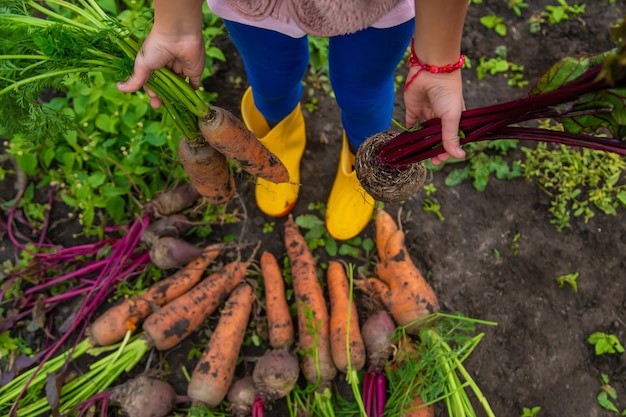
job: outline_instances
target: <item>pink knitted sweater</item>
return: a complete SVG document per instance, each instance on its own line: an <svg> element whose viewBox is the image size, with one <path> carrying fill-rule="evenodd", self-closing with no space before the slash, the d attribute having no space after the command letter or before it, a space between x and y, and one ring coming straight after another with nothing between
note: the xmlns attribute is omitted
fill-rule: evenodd
<svg viewBox="0 0 626 417"><path fill-rule="evenodd" d="M386 28L406 22L414 17L414 0L207 0L210 9L217 15L225 19L280 32L292 37L300 37L306 34L326 37L347 34L369 27Z"/></svg>

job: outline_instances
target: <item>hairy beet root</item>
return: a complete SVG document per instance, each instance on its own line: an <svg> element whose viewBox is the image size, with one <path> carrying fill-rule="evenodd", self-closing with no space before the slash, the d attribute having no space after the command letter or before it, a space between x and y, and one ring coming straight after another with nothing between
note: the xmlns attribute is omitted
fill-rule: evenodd
<svg viewBox="0 0 626 417"><path fill-rule="evenodd" d="M177 395L172 386L165 382L160 380L145 376L139 376L120 385L110 390L110 399L119 403L125 414L131 417L163 417L168 416L175 407L177 400Z"/></svg>
<svg viewBox="0 0 626 417"><path fill-rule="evenodd" d="M234 382L229 389L227 396L227 400L229 403L229 409L233 417L243 417L250 416L255 399L257 390L253 380L252 376L247 376Z"/></svg>
<svg viewBox="0 0 626 417"><path fill-rule="evenodd" d="M380 147L398 134L393 132L382 132L367 139L359 148L356 155L355 166L356 174L363 188L373 197L379 201L390 203L405 201L415 194L424 184L426 176L426 168L424 163L420 162L397 168L389 167L380 164L378 156Z"/></svg>
<svg viewBox="0 0 626 417"><path fill-rule="evenodd" d="M274 350L265 354L256 364L253 373L253 379L259 396L266 401L282 398L289 394L294 388L299 376L299 364L297 358L286 350Z"/></svg>
<svg viewBox="0 0 626 417"><path fill-rule="evenodd" d="M368 317L362 326L361 332L367 352L368 359L372 368L379 369L383 369L385 363L389 358L393 352L393 345L391 338L396 328L396 324L390 314L383 309Z"/></svg>

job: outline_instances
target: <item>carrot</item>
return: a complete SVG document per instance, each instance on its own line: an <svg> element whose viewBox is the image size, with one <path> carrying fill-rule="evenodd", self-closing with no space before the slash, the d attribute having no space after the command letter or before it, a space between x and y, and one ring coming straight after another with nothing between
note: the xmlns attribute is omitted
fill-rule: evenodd
<svg viewBox="0 0 626 417"><path fill-rule="evenodd" d="M206 247L198 257L169 277L159 281L151 286L143 294L130 297L111 307L100 316L92 323L87 332L92 344L102 346L121 341L128 330L132 331L136 330L138 323L146 318L157 307L162 306L180 296L196 284L200 280L206 269L217 257L220 253L222 244L213 244Z"/></svg>
<svg viewBox="0 0 626 417"><path fill-rule="evenodd" d="M376 271L379 278L388 285L389 291L385 302L395 320L400 326L404 326L429 314L439 311L439 304L435 293L412 260L405 246L404 233L401 229L391 235L385 245L385 262L377 264ZM406 328L408 334L417 334L420 326L416 323Z"/></svg>
<svg viewBox="0 0 626 417"><path fill-rule="evenodd" d="M424 407L424 401L419 395L415 395L411 403L407 408L406 413L402 416L407 417L434 417L435 413L434 403Z"/></svg>
<svg viewBox="0 0 626 417"><path fill-rule="evenodd" d="M270 345L275 349L279 349L294 344L294 328L290 310L285 297L285 289L284 282L279 265L275 257L272 253L265 251L260 258L260 262L265 289L266 305L266 310Z"/></svg>
<svg viewBox="0 0 626 417"><path fill-rule="evenodd" d="M328 385L336 375L337 371L332 359L330 343L330 328L328 311L321 287L316 274L316 263L311 252L292 217L290 214L284 225L284 240L292 271L292 278L297 308L299 343L301 354L301 369L307 381L312 384L318 384L322 387Z"/></svg>
<svg viewBox="0 0 626 417"><path fill-rule="evenodd" d="M221 312L219 321L211 337L207 347L195 367L188 385L187 394L192 400L204 403L209 407L216 407L224 400L232 384L237 362L248 324L254 298L252 287L245 282L239 284L231 293Z"/></svg>
<svg viewBox="0 0 626 417"><path fill-rule="evenodd" d="M190 180L192 185L196 191L210 203L215 204L223 204L229 201L233 196L236 189L234 179L225 156L208 144L204 139L200 137L190 141L183 137L179 142L178 152L181 163Z"/></svg>
<svg viewBox="0 0 626 417"><path fill-rule="evenodd" d="M348 373L350 367L353 371L359 371L364 367L366 359L365 348L359 325L359 319L356 304L350 297L350 288L344 267L339 261L330 261L327 272L327 279L330 303L330 329L332 358L337 369L344 373Z"/></svg>
<svg viewBox="0 0 626 417"><path fill-rule="evenodd" d="M157 349L162 350L170 349L185 338L201 324L208 316L212 314L238 284L242 282L250 262L234 261L227 264L222 268L205 278L194 287L182 295L166 304L159 310L150 315L143 323L143 329L146 336Z"/></svg>
<svg viewBox="0 0 626 417"><path fill-rule="evenodd" d="M402 401L401 414L402 417L434 417L435 409L434 404L424 405L424 400L416 391L416 387L414 384L421 375L417 374L411 378L415 380L406 387L409 391L404 395L399 395L394 394L398 400ZM420 361L420 354L417 349L416 342L409 337L405 336L399 339L397 343L396 352L394 360L389 366L389 372L398 372L399 368L413 369L410 363L413 362L415 363Z"/></svg>
<svg viewBox="0 0 626 417"><path fill-rule="evenodd" d="M391 234L398 230L396 223L392 216L382 208L378 208L376 212L375 221L375 234L379 258L381 262L385 262L385 245Z"/></svg>
<svg viewBox="0 0 626 417"><path fill-rule="evenodd" d="M238 164L247 172L272 182L278 183L290 181L288 171L281 161L262 144L252 132L246 128L242 121L237 118L231 113L222 108L213 106L207 116L199 119L199 128L205 140L218 151Z"/></svg>

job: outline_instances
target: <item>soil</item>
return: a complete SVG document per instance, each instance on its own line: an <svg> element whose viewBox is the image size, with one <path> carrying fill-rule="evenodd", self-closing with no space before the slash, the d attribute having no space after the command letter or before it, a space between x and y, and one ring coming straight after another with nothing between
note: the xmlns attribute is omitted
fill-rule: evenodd
<svg viewBox="0 0 626 417"><path fill-rule="evenodd" d="M495 327L481 327L485 337L465 363L497 416L508 417L520 416L524 407L540 406L540 417L611 416L616 414L600 407L596 399L602 388L601 374L606 374L617 393L617 403L621 410L626 408L626 354L596 356L586 337L597 331L613 334L626 343L626 212L621 208L615 216L598 214L587 222L579 218L572 218L572 227L559 232L550 221L550 197L533 183L522 179L504 180L491 179L484 192L478 192L469 181L453 187L444 185L445 175L457 165L428 173L427 182L435 185L437 191L430 198L440 205L443 220L421 208L426 194L423 189L406 202L386 205L388 212L400 214L411 256L435 289L444 311L497 322ZM623 1L589 0L584 14L571 17L555 25L543 24L539 33L529 32L528 19L558 2L541 0L530 2L519 18L502 0L486 0L470 7L462 49L475 66L481 56L493 57L496 47L506 45L507 60L524 66L524 76L532 83L559 58L586 53L601 53L615 45L610 39L610 28L626 11L626 5ZM326 201L336 170L342 131L336 102L321 90L316 90L317 110L305 113L308 141L302 164L301 196L293 210L294 217L306 213L320 214L308 205ZM217 233L237 233L248 242L261 241L261 248L282 257L282 219L271 219L263 215L254 204L253 181L241 174L238 178L238 189L246 209L246 220L240 224L216 229ZM239 115L239 100L247 85L241 59L226 36L214 41L226 53L227 61L216 66L216 75L206 81L205 88L220 94L215 103ZM467 109L524 96L526 89L508 86L505 77L490 76L478 81L474 69L464 71ZM185 389L181 366L193 367L186 358L189 345L183 345L165 356L180 395ZM503 38L482 26L478 20L487 14L503 17L509 33ZM578 272L578 292L557 285L556 277ZM398 120L404 120L403 96L399 93L394 117ZM263 225L275 221L274 233L262 233ZM373 227L371 223L361 236L373 238ZM511 162L521 155L513 151L505 158ZM321 262L329 260L325 252L317 250ZM437 415L445 415L444 407L437 407ZM272 415L286 415L280 407Z"/></svg>

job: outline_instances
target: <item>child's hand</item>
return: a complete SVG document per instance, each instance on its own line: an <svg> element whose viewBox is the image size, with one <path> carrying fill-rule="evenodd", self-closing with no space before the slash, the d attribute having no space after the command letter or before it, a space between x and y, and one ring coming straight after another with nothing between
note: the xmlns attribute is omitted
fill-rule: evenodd
<svg viewBox="0 0 626 417"><path fill-rule="evenodd" d="M462 92L462 80L460 71L445 73L432 74L426 71L421 71L418 76L414 78L404 93L404 99L406 110L406 127L414 127L419 121L439 117L442 122L442 129L443 145L446 152L431 158L431 163L436 166L452 157L460 159L465 157L465 153L459 145L459 123L462 112L465 108ZM417 68L411 68L407 76L407 80L411 79Z"/></svg>
<svg viewBox="0 0 626 417"><path fill-rule="evenodd" d="M137 91L144 86L154 71L163 68L167 68L184 78L189 77L189 81L192 87L198 88L200 84L200 78L205 65L205 52L204 41L201 34L193 35L173 36L163 35L154 29L149 34L135 60L134 71L130 78L124 82L116 84L120 91L129 93ZM157 108L162 104L158 96L150 89L144 88L150 97L150 103L152 107Z"/></svg>

